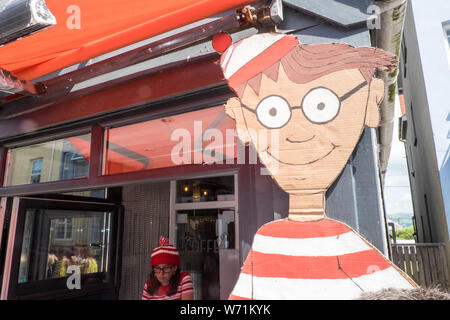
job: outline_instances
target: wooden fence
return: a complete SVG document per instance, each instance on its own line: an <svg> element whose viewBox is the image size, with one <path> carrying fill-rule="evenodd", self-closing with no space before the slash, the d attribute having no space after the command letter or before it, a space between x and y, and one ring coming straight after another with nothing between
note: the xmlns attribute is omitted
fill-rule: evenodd
<svg viewBox="0 0 450 320"><path fill-rule="evenodd" d="M395 264L409 275L418 285L427 287L433 285L439 284L445 289L450 290L450 282L449 271L446 257L445 248L443 243L417 243L413 244L392 244L392 259Z"/></svg>

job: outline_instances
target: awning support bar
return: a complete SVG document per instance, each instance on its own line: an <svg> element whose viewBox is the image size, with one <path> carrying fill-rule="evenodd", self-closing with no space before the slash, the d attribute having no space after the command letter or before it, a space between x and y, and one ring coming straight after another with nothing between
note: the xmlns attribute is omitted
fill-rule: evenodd
<svg viewBox="0 0 450 320"><path fill-rule="evenodd" d="M26 95L40 95L45 93L45 88L42 84L38 83L35 84L25 80L21 79L8 71L0 68L0 92L3 92L15 94L18 93Z"/></svg>

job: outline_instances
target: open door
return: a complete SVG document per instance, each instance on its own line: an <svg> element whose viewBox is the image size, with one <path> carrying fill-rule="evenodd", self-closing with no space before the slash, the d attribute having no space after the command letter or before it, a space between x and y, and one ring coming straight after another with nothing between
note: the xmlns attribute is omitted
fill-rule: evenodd
<svg viewBox="0 0 450 320"><path fill-rule="evenodd" d="M72 298L91 299L112 299L116 298L120 283L120 223L122 215L122 207L102 199L94 199L87 201L68 200L71 197L56 199L14 197L12 203L1 295L1 299L68 299Z"/></svg>

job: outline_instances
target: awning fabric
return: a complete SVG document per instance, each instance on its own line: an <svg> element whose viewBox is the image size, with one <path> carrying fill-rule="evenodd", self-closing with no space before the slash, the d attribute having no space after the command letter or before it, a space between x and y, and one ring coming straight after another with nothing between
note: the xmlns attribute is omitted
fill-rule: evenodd
<svg viewBox="0 0 450 320"><path fill-rule="evenodd" d="M133 0L129 1L117 0L46 0L47 5L57 20L58 25L0 47L0 67L14 73L25 80L31 80L58 70L137 42L183 26L250 3L256 0L167 0L161 1ZM80 29L73 29L79 25Z"/></svg>

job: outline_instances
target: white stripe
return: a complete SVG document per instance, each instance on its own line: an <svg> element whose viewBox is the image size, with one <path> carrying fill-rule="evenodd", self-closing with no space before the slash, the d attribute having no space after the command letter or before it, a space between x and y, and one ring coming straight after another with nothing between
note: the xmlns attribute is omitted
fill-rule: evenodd
<svg viewBox="0 0 450 320"><path fill-rule="evenodd" d="M351 231L337 236L299 239L273 237L256 234L254 238L254 242L252 246L253 250L263 253L270 254L277 254L297 256L334 256L353 253L373 249L368 245L357 235Z"/></svg>
<svg viewBox="0 0 450 320"><path fill-rule="evenodd" d="M225 55L222 61L221 65L222 69L225 69L228 63L228 61L232 55L234 48L237 45L232 45L229 47L230 48L226 50Z"/></svg>
<svg viewBox="0 0 450 320"><path fill-rule="evenodd" d="M273 44L282 38L285 34L265 33L254 35L241 41L239 45L235 46L231 56L225 58L226 60L230 59L230 60L224 71L225 78L229 79L231 76L246 64Z"/></svg>
<svg viewBox="0 0 450 320"><path fill-rule="evenodd" d="M152 253L151 257L153 257L155 255L163 253L166 253L178 256L179 255L178 251L173 251L162 249L160 249ZM171 250L175 250L177 249L173 249Z"/></svg>
<svg viewBox="0 0 450 320"><path fill-rule="evenodd" d="M400 289L404 288L408 289L414 287L395 269L391 266L390 268L367 275L352 279L296 279L278 278L252 277L249 275L241 273L232 294L240 297L261 300L339 300L356 299L360 297L362 291L359 286L366 292L373 291L377 291L384 288L396 288Z"/></svg>

